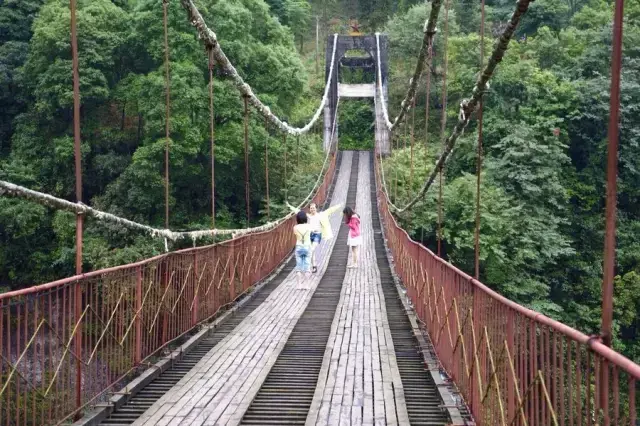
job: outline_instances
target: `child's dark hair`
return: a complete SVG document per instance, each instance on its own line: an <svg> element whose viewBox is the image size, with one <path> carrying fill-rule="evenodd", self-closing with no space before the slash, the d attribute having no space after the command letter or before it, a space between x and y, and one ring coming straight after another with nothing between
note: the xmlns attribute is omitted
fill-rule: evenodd
<svg viewBox="0 0 640 426"><path fill-rule="evenodd" d="M300 210L296 215L296 220L297 224L303 224L307 223L307 215L304 211Z"/></svg>
<svg viewBox="0 0 640 426"><path fill-rule="evenodd" d="M343 214L345 217L345 223L348 224L351 219L352 215L353 217L354 212L352 208L348 206L346 206L343 210Z"/></svg>

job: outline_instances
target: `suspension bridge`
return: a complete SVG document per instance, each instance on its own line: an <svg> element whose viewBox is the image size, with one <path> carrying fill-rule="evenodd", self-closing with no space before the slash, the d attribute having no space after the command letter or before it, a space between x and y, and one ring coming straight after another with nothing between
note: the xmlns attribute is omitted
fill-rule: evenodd
<svg viewBox="0 0 640 426"><path fill-rule="evenodd" d="M248 115L250 108L285 139L309 132L323 115L325 159L313 189L297 207L350 205L361 215L363 240L358 268L348 268L347 231L338 214L329 219L335 237L320 245L318 272L300 282L293 271L293 214L275 219L255 228L216 229L189 231L171 231L169 204L170 75L167 33L167 1L163 2L166 74L165 229L159 229L83 205L80 147L80 105L75 0L71 0L71 32L74 79L74 128L76 155L76 203L0 180L0 195L25 199L76 214L77 276L0 295L0 423L10 425L76 424L81 425L210 425L217 424L276 425L410 425L637 425L640 366L611 349L612 291L614 249L622 0L616 1L612 70L605 256L601 336L589 336L507 299L478 282L480 184L478 171L475 279L441 258L438 254L413 241L395 218L413 207L442 173L450 152L473 116L477 116L482 133L482 96L530 0L518 0L513 15L486 62L482 51L479 77L469 97L461 103L458 121L421 190L403 207L388 189L382 159L393 154L393 137L410 112L421 76L426 75L427 93L431 83L432 46L442 1L433 0L414 74L395 118L388 117L388 43L385 35L331 36L327 38L325 91L317 111L307 125L297 129L278 118L257 98L229 61L217 39L191 0L179 0L209 56L212 175L215 151L213 72L216 66L234 82L244 101L245 195L249 217ZM83 220L88 217L146 233L167 242L191 238L195 248L173 251L132 264L82 273ZM375 105L375 151L340 151L338 116L340 98L373 98ZM339 67L372 67L376 73L375 84L351 85L339 83ZM232 236L223 242L195 247L199 238ZM344 57L352 49L365 50L367 58ZM447 4L444 9L444 34L447 38ZM478 170L481 165L481 135L478 144ZM215 201L215 182L212 178L211 195ZM268 200L268 164L265 160Z"/></svg>

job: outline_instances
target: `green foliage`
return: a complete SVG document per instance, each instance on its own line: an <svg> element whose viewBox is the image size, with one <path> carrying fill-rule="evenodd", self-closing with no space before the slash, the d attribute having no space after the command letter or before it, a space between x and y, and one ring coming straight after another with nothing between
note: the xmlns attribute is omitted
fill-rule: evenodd
<svg viewBox="0 0 640 426"><path fill-rule="evenodd" d="M31 40L29 54L24 70L24 81L32 91L36 101L36 112L53 120L56 112L63 109L69 110L73 104L71 55L70 48L68 3L60 1L51 1L43 7L33 26L34 34ZM82 70L80 82L84 105L106 101L109 93L109 83L114 80L116 58L124 42L123 32L126 27L126 13L108 0L91 1L78 10L78 38L79 66Z"/></svg>
<svg viewBox="0 0 640 426"><path fill-rule="evenodd" d="M612 2L602 0L536 0L523 19L485 98L481 211L481 280L510 298L590 333L599 329L601 291L606 143L608 121ZM162 0L80 0L78 5L84 202L153 226L164 226L165 83ZM315 60L298 55L315 35L315 15L321 24L321 40L334 31L347 32L349 17L359 20L362 32L387 31L390 42L389 102L393 116L414 69L430 4L414 0L330 1L276 0L199 0L198 5L234 65L263 101L291 123L302 124L313 114L325 84L320 74L307 84ZM68 2L61 0L5 0L0 6L0 178L70 199L74 198L71 65ZM206 55L178 2L170 2L168 15L171 68L170 208L172 229L206 229L211 223L208 75ZM615 311L615 347L640 362L640 344L637 340L640 312L640 126L640 1L626 4L622 93ZM74 273L74 217L21 201L0 198L0 289L23 287ZM283 140L282 135L264 127L264 120L252 113L249 122L252 224L266 222L265 147L269 153L271 218L287 213L285 199L294 205L311 189L324 158L319 134ZM221 227L245 226L243 105L236 89L216 69L214 82L216 138L216 224ZM435 39L431 92L426 94L424 81L418 86L413 171L410 142L404 133L396 135L399 148L384 164L389 192L400 202L415 193L433 166L441 143L443 36ZM469 273L474 268L475 180L477 130L473 121L450 158L444 178L444 256ZM469 94L479 73L479 4L464 0L452 3L449 14L446 129L451 129L461 100ZM95 269L129 262L164 252L164 243L111 226L88 221L85 231L84 269ZM345 149L370 149L373 145L373 104L360 101L342 101L339 120L340 146ZM400 218L407 230L429 247L436 248L438 184L410 215ZM485 51L490 52L495 36L513 11L513 1L488 0ZM374 76L358 72L341 74L342 82L372 82ZM425 112L427 95L432 108Z"/></svg>
<svg viewBox="0 0 640 426"><path fill-rule="evenodd" d="M609 104L612 3L596 0L585 2L547 0L533 3L492 80L484 103L483 166L481 196L480 279L506 296L589 333L598 333L600 323L606 153ZM640 181L637 166L640 162L637 108L640 104L640 49L640 27L636 18L639 5L634 1L625 23L619 160L617 253L614 320L616 349L640 362L640 345L637 341L640 301L637 296L640 272ZM477 131L472 123L447 164L443 190L443 255L466 272L474 271L475 181ZM416 192L434 163L440 140L441 55L443 46L436 43L429 119L428 156L422 145L415 150L413 185L411 185L410 148L400 149L385 163L387 186L400 203ZM448 129L457 116L459 101L471 91L477 77L479 60L477 11L458 2L449 38L448 103ZM415 30L427 14L429 6L420 5L391 19L387 25L392 48L390 103L396 106L405 94L397 89L405 87L415 64L402 58L415 58L421 34ZM438 180L424 202L400 220L415 238L434 250L436 246L437 206ZM513 10L512 2L489 1L487 29L500 28ZM416 116L424 118L424 83L420 84ZM424 126L417 125L416 140L424 140ZM488 31L485 52L490 51L493 39Z"/></svg>
<svg viewBox="0 0 640 426"><path fill-rule="evenodd" d="M82 125L83 201L98 208L158 227L164 225L165 84L162 0L111 1L107 0L81 1L77 13ZM25 3L4 2L0 22L0 106L0 178L69 199L75 198L72 116L73 103L68 1L50 0L38 11L41 1L29 0ZM172 229L203 229L211 226L210 157L208 79L206 55L178 2L170 2L168 13L171 72L170 208ZM197 4L240 74L251 84L258 96L280 115L290 115L306 122L317 106L322 88L307 88L307 73L294 49L293 31L270 14L268 5L262 1L208 0ZM0 286L16 288L74 274L75 242L75 218L24 202L0 198ZM243 104L235 87L216 72L214 85L216 133L216 225L234 227L245 225L244 184ZM164 243L116 227L89 221L85 226L84 269L95 269L134 261L163 252ZM265 144L269 144L272 203L282 203L284 195L283 150L281 134L267 135L263 119L252 114L249 125L252 223L264 223L264 162ZM323 159L320 139L311 135L300 139L301 161L297 164L295 141L289 140L288 179L290 200L294 202L311 190ZM304 28L309 19L307 2L287 2L291 27ZM6 20L5 10L22 21Z"/></svg>
<svg viewBox="0 0 640 426"><path fill-rule="evenodd" d="M26 62L31 33L31 24L44 0L7 0L0 4L0 112L0 159L9 153L11 136L14 130L13 121L17 115L25 110L27 93L23 88L21 82L20 67Z"/></svg>
<svg viewBox="0 0 640 426"><path fill-rule="evenodd" d="M557 32L566 26L569 17L570 7L576 7L563 0L540 0L531 4L531 5L519 26L517 34L528 35L534 34L540 27L546 26Z"/></svg>
<svg viewBox="0 0 640 426"><path fill-rule="evenodd" d="M373 149L373 128L374 124L373 105L373 101L351 100L342 100L340 104L338 121L339 149L348 150L352 149L359 150L366 150Z"/></svg>

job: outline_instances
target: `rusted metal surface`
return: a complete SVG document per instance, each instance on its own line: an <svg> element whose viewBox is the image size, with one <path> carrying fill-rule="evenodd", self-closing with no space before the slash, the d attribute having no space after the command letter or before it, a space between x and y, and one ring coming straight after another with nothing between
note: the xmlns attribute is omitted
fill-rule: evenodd
<svg viewBox="0 0 640 426"><path fill-rule="evenodd" d="M414 152L415 130L415 115L416 101L416 97L414 96L412 103L411 130L410 128L410 167L409 190L409 197L413 191L413 181L414 159Z"/></svg>
<svg viewBox="0 0 640 426"><path fill-rule="evenodd" d="M614 12L613 39L610 99L610 114L608 126L608 155L607 164L606 219L602 292L601 336L603 343L607 346L611 346L613 335L612 331L613 311L613 293L615 269L617 190L618 156L619 121L620 111L620 81L622 61L622 41L624 0L616 0ZM610 377L608 365L600 367L600 383L601 393L598 401L602 410L608 413L609 405L609 400L608 396ZM611 425L611 418L605 417L604 422L605 426Z"/></svg>
<svg viewBox="0 0 640 426"><path fill-rule="evenodd" d="M164 40L165 68L165 228L169 230L169 160L170 138L170 101L171 97L170 92L170 70L169 53L168 30L168 0L163 0L163 18Z"/></svg>
<svg viewBox="0 0 640 426"><path fill-rule="evenodd" d="M443 146L446 146L447 103L447 85L448 51L448 27L449 7L450 3L449 0L445 0L444 11L444 25L443 58L442 97L441 99L442 107L440 135ZM438 171L439 181L437 227L437 252L438 256L442 256L442 248L443 232L442 228L443 218L443 199L444 171L442 165Z"/></svg>
<svg viewBox="0 0 640 426"><path fill-rule="evenodd" d="M428 151L429 133L429 120L430 104L431 84L432 68L433 54L433 50L432 41L430 41L428 47L425 70L426 76L425 99L425 157Z"/></svg>
<svg viewBox="0 0 640 426"><path fill-rule="evenodd" d="M73 110L74 146L75 168L75 179L76 201L82 202L82 179L81 146L80 109L79 71L78 54L77 29L77 21L76 17L77 7L76 0L70 0L70 13L73 83L73 101L74 105ZM83 216L78 214L76 217L76 255L75 264L76 274L82 274L83 252ZM81 394L80 390L82 377L82 367L81 362L76 361L76 390L75 399L76 407L81 407ZM75 357L82 357L82 333L77 333L74 340L74 345ZM77 284L74 289L74 295L76 303L81 297L82 290ZM77 322L80 317L81 313L80 307L76 306L74 313Z"/></svg>
<svg viewBox="0 0 640 426"><path fill-rule="evenodd" d="M288 152L287 147L287 134L283 133L284 158L284 181L283 179L284 185L285 199L288 200L288 190L287 169L287 156Z"/></svg>
<svg viewBox="0 0 640 426"><path fill-rule="evenodd" d="M600 424L635 425L638 414L636 397L640 375L640 366L609 348L596 337L590 337L572 328L510 301L445 261L415 241L397 224L388 207L389 200L381 185L380 165L378 157L376 172L379 210L384 222L384 229L395 263L395 270L404 283L417 313L431 336L442 367L456 384L479 425L509 424L526 425L551 425ZM609 374L606 383L601 380L603 370Z"/></svg>
<svg viewBox="0 0 640 426"><path fill-rule="evenodd" d="M620 82L622 49L623 12L624 0L616 0L615 5L613 33L613 39L610 98L610 114L608 128L607 186L606 193L606 223L604 257L604 272L602 288L602 319L601 334L604 342L607 346L611 346L612 334L613 300L613 284L615 264L616 205L617 201L618 141L619 136Z"/></svg>
<svg viewBox="0 0 640 426"><path fill-rule="evenodd" d="M267 133L267 137L264 142L264 177L265 187L264 194L266 199L267 209L267 220L271 220L271 202L269 198L269 121L265 117L264 122L264 129Z"/></svg>
<svg viewBox="0 0 640 426"><path fill-rule="evenodd" d="M479 102L477 115L478 127L476 173L476 205L475 220L474 243L474 278L479 280L480 231L480 223L481 219L480 215L481 183L482 158L483 128L483 106L484 100L482 97ZM484 68L484 37L485 15L485 0L481 0L481 12L480 35L480 68Z"/></svg>
<svg viewBox="0 0 640 426"><path fill-rule="evenodd" d="M245 168L244 172L245 186L245 194L246 212L247 226L250 222L250 192L249 169L249 133L248 126L249 118L248 99L245 95L243 98L244 104L244 164Z"/></svg>
<svg viewBox="0 0 640 426"><path fill-rule="evenodd" d="M267 220L270 220L270 199L269 176L269 164L268 160L269 156L269 142L270 144L269 135L269 124L268 119L265 118L265 129L266 133L265 146L265 181L266 189L265 187L266 206L266 210Z"/></svg>
<svg viewBox="0 0 640 426"><path fill-rule="evenodd" d="M215 209L215 121L214 98L214 69L215 65L212 51L209 50L208 55L209 87L210 130L211 168L211 198L212 220L212 229L215 229L215 218L216 214Z"/></svg>
<svg viewBox="0 0 640 426"><path fill-rule="evenodd" d="M275 269L293 248L294 240L291 230L295 220L292 216L290 220L267 232L246 235L214 245L168 253L136 263L88 273L50 283L0 295L0 406L1 424L34 425L55 424L77 413L76 394L81 396L81 407L106 400L111 392L119 391L136 370L173 341L189 332L197 325L213 317L222 309ZM312 202L320 204L325 199L335 171L335 156ZM74 340L81 343L82 351L74 350Z"/></svg>

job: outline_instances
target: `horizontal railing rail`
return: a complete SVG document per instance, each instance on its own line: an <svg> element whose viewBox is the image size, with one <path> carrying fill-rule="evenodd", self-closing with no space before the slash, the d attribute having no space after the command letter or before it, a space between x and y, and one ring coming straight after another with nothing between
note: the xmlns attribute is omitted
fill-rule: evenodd
<svg viewBox="0 0 640 426"><path fill-rule="evenodd" d="M292 227L296 218L292 217L273 229L242 236L213 245L168 253L135 263L92 272L0 295L0 424L31 425L57 424L76 415L86 406L107 399L109 392L117 392L155 355L160 354L170 343L192 331L198 325L216 316L220 311L274 271L294 247ZM312 200L319 205L325 201L335 172L335 155L331 154L329 166ZM81 405L76 403L79 392Z"/></svg>
<svg viewBox="0 0 640 426"><path fill-rule="evenodd" d="M463 396L477 425L626 425L635 426L638 415L638 384L640 380L640 366L603 344L598 337L592 337L505 298L471 277L410 238L391 213L381 174L381 158L378 154L375 167L379 209L388 245L395 263L395 271L406 287L408 295L418 316L429 334L441 364Z"/></svg>

